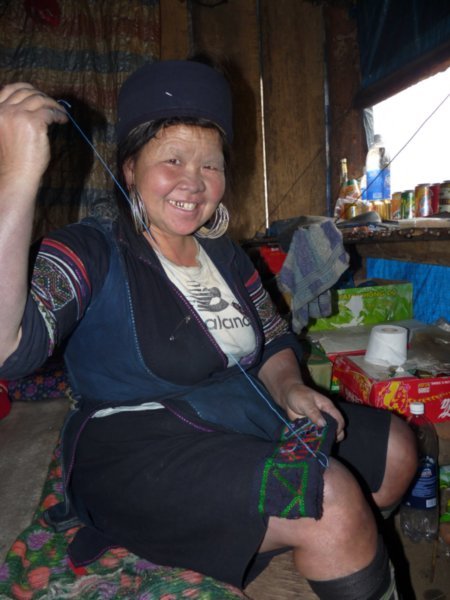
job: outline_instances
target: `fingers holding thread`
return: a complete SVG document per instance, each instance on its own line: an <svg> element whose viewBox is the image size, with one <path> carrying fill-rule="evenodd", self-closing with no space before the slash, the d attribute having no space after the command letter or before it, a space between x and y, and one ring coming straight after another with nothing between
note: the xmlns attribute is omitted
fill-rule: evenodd
<svg viewBox="0 0 450 600"><path fill-rule="evenodd" d="M67 116L64 108L52 98L28 83L20 82L4 86L0 91L0 155L1 175L9 181L17 177L19 181L26 174L30 181L38 180L47 167L50 156L50 151L48 135L48 127L53 124L62 124L67 122Z"/></svg>
<svg viewBox="0 0 450 600"><path fill-rule="evenodd" d="M63 123L67 122L67 117L65 108L59 104L52 98L28 83L19 82L4 86L0 91L0 110L2 115L9 119L17 117L33 120L41 120L47 125L54 123Z"/></svg>
<svg viewBox="0 0 450 600"><path fill-rule="evenodd" d="M5 101L15 95L17 101L19 101L21 95L25 94L25 93L35 89L31 84L24 82L17 82L9 84L3 85L0 89L0 103Z"/></svg>

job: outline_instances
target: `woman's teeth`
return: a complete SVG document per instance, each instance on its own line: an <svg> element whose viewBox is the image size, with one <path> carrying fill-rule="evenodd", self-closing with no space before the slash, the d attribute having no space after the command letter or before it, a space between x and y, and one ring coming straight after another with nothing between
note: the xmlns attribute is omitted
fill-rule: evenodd
<svg viewBox="0 0 450 600"><path fill-rule="evenodd" d="M176 207L187 211L191 211L195 209L197 204L193 203L183 202L177 201L173 201L169 200L169 204L170 204Z"/></svg>

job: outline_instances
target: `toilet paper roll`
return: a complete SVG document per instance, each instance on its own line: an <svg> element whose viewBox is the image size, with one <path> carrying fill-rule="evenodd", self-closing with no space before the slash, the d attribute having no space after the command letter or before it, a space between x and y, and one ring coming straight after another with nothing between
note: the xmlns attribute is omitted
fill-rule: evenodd
<svg viewBox="0 0 450 600"><path fill-rule="evenodd" d="M379 325L373 327L370 334L368 344L365 355L365 360L370 363L383 366L399 366L406 362L407 356L407 350L408 330L404 327L389 325Z"/></svg>

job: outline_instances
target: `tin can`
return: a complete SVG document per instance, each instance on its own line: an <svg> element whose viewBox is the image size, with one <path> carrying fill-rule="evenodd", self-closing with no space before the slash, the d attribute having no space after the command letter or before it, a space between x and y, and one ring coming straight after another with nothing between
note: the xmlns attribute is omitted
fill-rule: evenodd
<svg viewBox="0 0 450 600"><path fill-rule="evenodd" d="M414 195L415 193L415 217L424 217L432 215L431 202L430 183L427 184L418 184L415 188Z"/></svg>
<svg viewBox="0 0 450 600"><path fill-rule="evenodd" d="M376 200L372 201L372 210L376 212L380 217L383 221L385 218L385 208L384 201L382 200Z"/></svg>
<svg viewBox="0 0 450 600"><path fill-rule="evenodd" d="M439 211L439 203L440 187L440 183L434 183L430 186L431 202L431 209L432 213L430 214L437 214Z"/></svg>
<svg viewBox="0 0 450 600"><path fill-rule="evenodd" d="M401 219L410 219L415 217L415 199L414 190L406 190L401 193L402 204L401 205Z"/></svg>
<svg viewBox="0 0 450 600"><path fill-rule="evenodd" d="M343 207L343 219L350 219L358 215L358 205L355 203L345 203Z"/></svg>
<svg viewBox="0 0 450 600"><path fill-rule="evenodd" d="M401 219L401 207L402 203L401 192L395 192L392 194L391 205L391 219L393 220L397 220Z"/></svg>
<svg viewBox="0 0 450 600"><path fill-rule="evenodd" d="M439 212L450 212L450 180L446 180L440 184L439 203Z"/></svg>

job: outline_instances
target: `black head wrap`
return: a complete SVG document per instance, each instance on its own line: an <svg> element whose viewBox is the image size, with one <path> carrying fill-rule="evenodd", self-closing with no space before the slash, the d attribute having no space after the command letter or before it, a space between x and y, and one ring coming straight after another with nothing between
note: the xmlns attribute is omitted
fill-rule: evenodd
<svg viewBox="0 0 450 600"><path fill-rule="evenodd" d="M144 64L124 82L118 97L118 120L116 128L118 142L123 141L132 129L141 124L149 121L173 117L194 117L208 119L221 128L226 136L227 140L230 144L233 136L232 125L232 105L230 88L224 76L213 68L203 63L185 60L170 60Z"/></svg>

